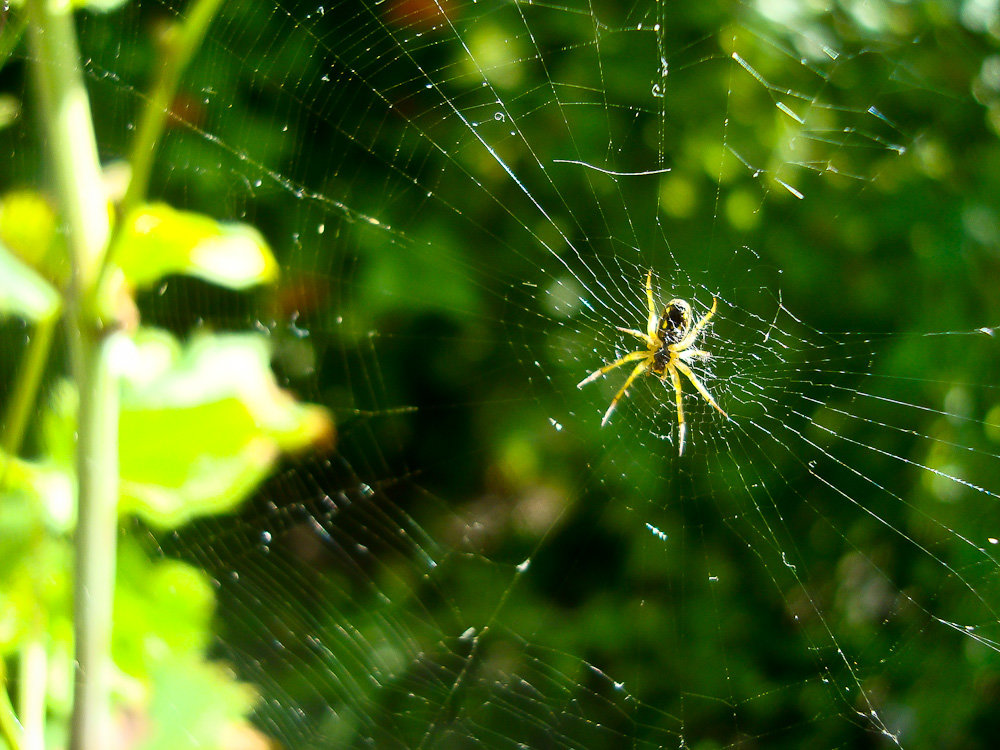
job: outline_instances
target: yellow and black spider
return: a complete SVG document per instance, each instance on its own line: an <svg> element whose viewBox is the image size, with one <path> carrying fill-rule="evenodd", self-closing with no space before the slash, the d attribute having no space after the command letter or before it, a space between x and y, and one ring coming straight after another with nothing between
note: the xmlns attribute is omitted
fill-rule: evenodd
<svg viewBox="0 0 1000 750"><path fill-rule="evenodd" d="M711 356L709 352L693 348L698 335L716 312L717 300L713 297L712 309L692 326L691 305L683 299L673 299L665 306L661 315L657 316L652 287L652 268L647 274L645 287L648 309L647 333L617 326L618 330L641 339L646 345L646 349L632 352L593 372L578 384L578 389L595 380L611 370L630 362L639 361L615 396L601 421L602 427L606 424L619 401L639 376L646 371L664 380L669 376L675 392L678 423L678 443L679 455L683 453L686 430L682 401L681 373L691 382L703 398L724 416L728 417L687 364L694 360L707 360Z"/></svg>

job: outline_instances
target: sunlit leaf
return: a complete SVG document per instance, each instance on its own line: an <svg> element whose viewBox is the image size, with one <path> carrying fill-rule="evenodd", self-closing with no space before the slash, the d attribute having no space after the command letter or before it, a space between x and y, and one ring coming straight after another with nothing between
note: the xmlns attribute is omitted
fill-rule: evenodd
<svg viewBox="0 0 1000 750"><path fill-rule="evenodd" d="M230 732L245 726L244 718L256 701L255 690L239 681L225 663L205 661L204 655L211 639L211 624L215 611L215 595L207 573L178 559L151 559L133 537L123 537L119 546L117 583L114 610L113 654L116 667L143 689L123 692L122 705L130 715L143 717L142 743L130 745L149 749L186 747L233 748L225 740Z"/></svg>
<svg viewBox="0 0 1000 750"><path fill-rule="evenodd" d="M119 365L128 369L123 376L119 439L121 494L120 513L135 513L154 526L174 529L192 519L231 510L242 502L272 471L281 455L332 444L334 428L330 415L323 407L299 402L276 384L270 365L269 341L259 334L201 334L183 346L168 333L155 329L140 329L129 342L130 350ZM46 454L67 471L72 462L77 398L70 384L54 387L42 428Z"/></svg>
<svg viewBox="0 0 1000 750"><path fill-rule="evenodd" d="M38 636L38 618L43 611L50 620L61 617L70 622L70 605L72 548L67 537L58 534L60 524L54 523L47 511L47 494L53 490L52 473L28 463L0 455L0 465L4 474L4 483L0 493L0 611L0 653L8 654L22 646L25 639Z"/></svg>
<svg viewBox="0 0 1000 750"><path fill-rule="evenodd" d="M60 295L49 283L0 243L0 316L14 316L33 321L49 319L57 313L61 304Z"/></svg>
<svg viewBox="0 0 1000 750"><path fill-rule="evenodd" d="M73 6L77 8L84 8L91 11L98 12L111 12L125 5L129 0L73 0Z"/></svg>
<svg viewBox="0 0 1000 750"><path fill-rule="evenodd" d="M0 198L0 242L19 258L30 266L53 278L47 265L51 261L54 249L57 243L55 211L49 201L42 195L36 192L24 190L8 192Z"/></svg>
<svg viewBox="0 0 1000 750"><path fill-rule="evenodd" d="M149 733L138 747L142 750L171 750L182 747L195 747L207 750L224 750L237 747L264 749L269 745L260 734L250 728L244 718L252 709L257 700L255 692L249 685L239 682L233 672L222 664L190 656L164 660L159 663L152 677Z"/></svg>
<svg viewBox="0 0 1000 750"><path fill-rule="evenodd" d="M202 654L208 645L215 605L214 593L207 575L201 570L179 560L166 559L153 561L131 537L123 537L119 546L115 603L114 659L117 666L132 677L147 680L157 663L173 654Z"/></svg>
<svg viewBox="0 0 1000 750"><path fill-rule="evenodd" d="M144 717L141 747L149 749L185 747L228 748L237 746L228 742L234 732L250 732L243 719L257 701L255 690L240 681L224 663L206 661L203 656L211 638L211 623L215 610L215 596L207 573L182 561L169 559L151 560L132 537L124 537L119 548L117 589L115 601L114 658L117 668L145 688L123 698L127 713ZM266 747L251 744L244 747Z"/></svg>
<svg viewBox="0 0 1000 750"><path fill-rule="evenodd" d="M122 482L122 511L134 512L158 527L176 527L191 518L229 510L239 504L272 470L280 455L330 441L333 428L327 412L320 407L301 404L276 385L270 368L268 342L258 334L205 335L195 338L182 351L166 333L143 331L137 336L133 366L124 384L120 423L120 466Z"/></svg>
<svg viewBox="0 0 1000 750"><path fill-rule="evenodd" d="M127 218L115 257L129 282L136 288L149 288L168 274L183 274L198 277L225 287L238 290L276 279L278 267L271 251L263 237L257 230L247 224L218 222L202 214L177 210L165 204L151 204L140 207Z"/></svg>

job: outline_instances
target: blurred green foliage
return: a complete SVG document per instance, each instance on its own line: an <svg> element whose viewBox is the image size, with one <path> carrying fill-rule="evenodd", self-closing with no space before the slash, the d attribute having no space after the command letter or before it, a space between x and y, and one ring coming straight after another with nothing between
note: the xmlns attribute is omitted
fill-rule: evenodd
<svg viewBox="0 0 1000 750"><path fill-rule="evenodd" d="M267 241L252 227L158 204L138 203L124 212L109 247L108 270L96 296L96 308L113 343L107 350L120 392L117 465L121 487L117 510L122 525L137 517L159 530L175 530L191 519L234 509L268 477L282 455L333 442L333 427L326 409L300 403L278 386L270 367L270 345L262 333L216 333L204 330L183 342L165 330L142 325L133 295L163 283L168 275L189 275L236 291L276 281L278 267ZM0 197L0 319L6 326L6 360L23 362L5 395L0 456L0 567L1 742L14 750L66 745L72 704L74 611L72 599L77 495L76 463L80 390L57 356L50 375L43 374L55 321L78 292L70 281L66 229L41 188L45 165L35 160L21 163L25 172L3 175L9 192ZM203 572L182 561L161 559L133 533L123 536L119 545L111 654L115 666L113 739L117 746L150 748L260 746L265 740L244 721L258 699L254 690L208 653L216 595ZM21 36L23 9L4 8L2 34ZM72 323L67 323L67 339L84 336ZM116 199L112 169L104 188ZM12 321L28 334L10 337ZM26 430L31 434L31 449L21 452ZM3 39L14 50L18 39ZM8 12L18 20L8 27Z"/></svg>

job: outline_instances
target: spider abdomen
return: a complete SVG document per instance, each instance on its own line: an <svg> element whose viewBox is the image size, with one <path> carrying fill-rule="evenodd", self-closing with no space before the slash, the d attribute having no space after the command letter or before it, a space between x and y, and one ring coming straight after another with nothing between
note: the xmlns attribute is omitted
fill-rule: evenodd
<svg viewBox="0 0 1000 750"><path fill-rule="evenodd" d="M657 336L664 346L680 342L685 336L690 328L691 318L691 308L689 303L682 299L673 299L665 306L662 314L659 319L657 327Z"/></svg>

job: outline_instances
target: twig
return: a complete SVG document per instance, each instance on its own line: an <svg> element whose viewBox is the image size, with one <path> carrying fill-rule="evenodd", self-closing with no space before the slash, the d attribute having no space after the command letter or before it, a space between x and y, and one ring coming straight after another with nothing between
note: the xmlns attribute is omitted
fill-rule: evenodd
<svg viewBox="0 0 1000 750"><path fill-rule="evenodd" d="M74 750L99 750L110 746L111 627L117 530L118 466L118 386L109 369L108 338L99 318L98 285L109 235L109 215L102 183L89 102L83 79L70 4L31 0L27 4L33 68L36 80L40 112L73 272L66 301L68 338L73 375L79 394L77 453L77 504L76 563L74 573L74 623L76 674L70 747Z"/></svg>

